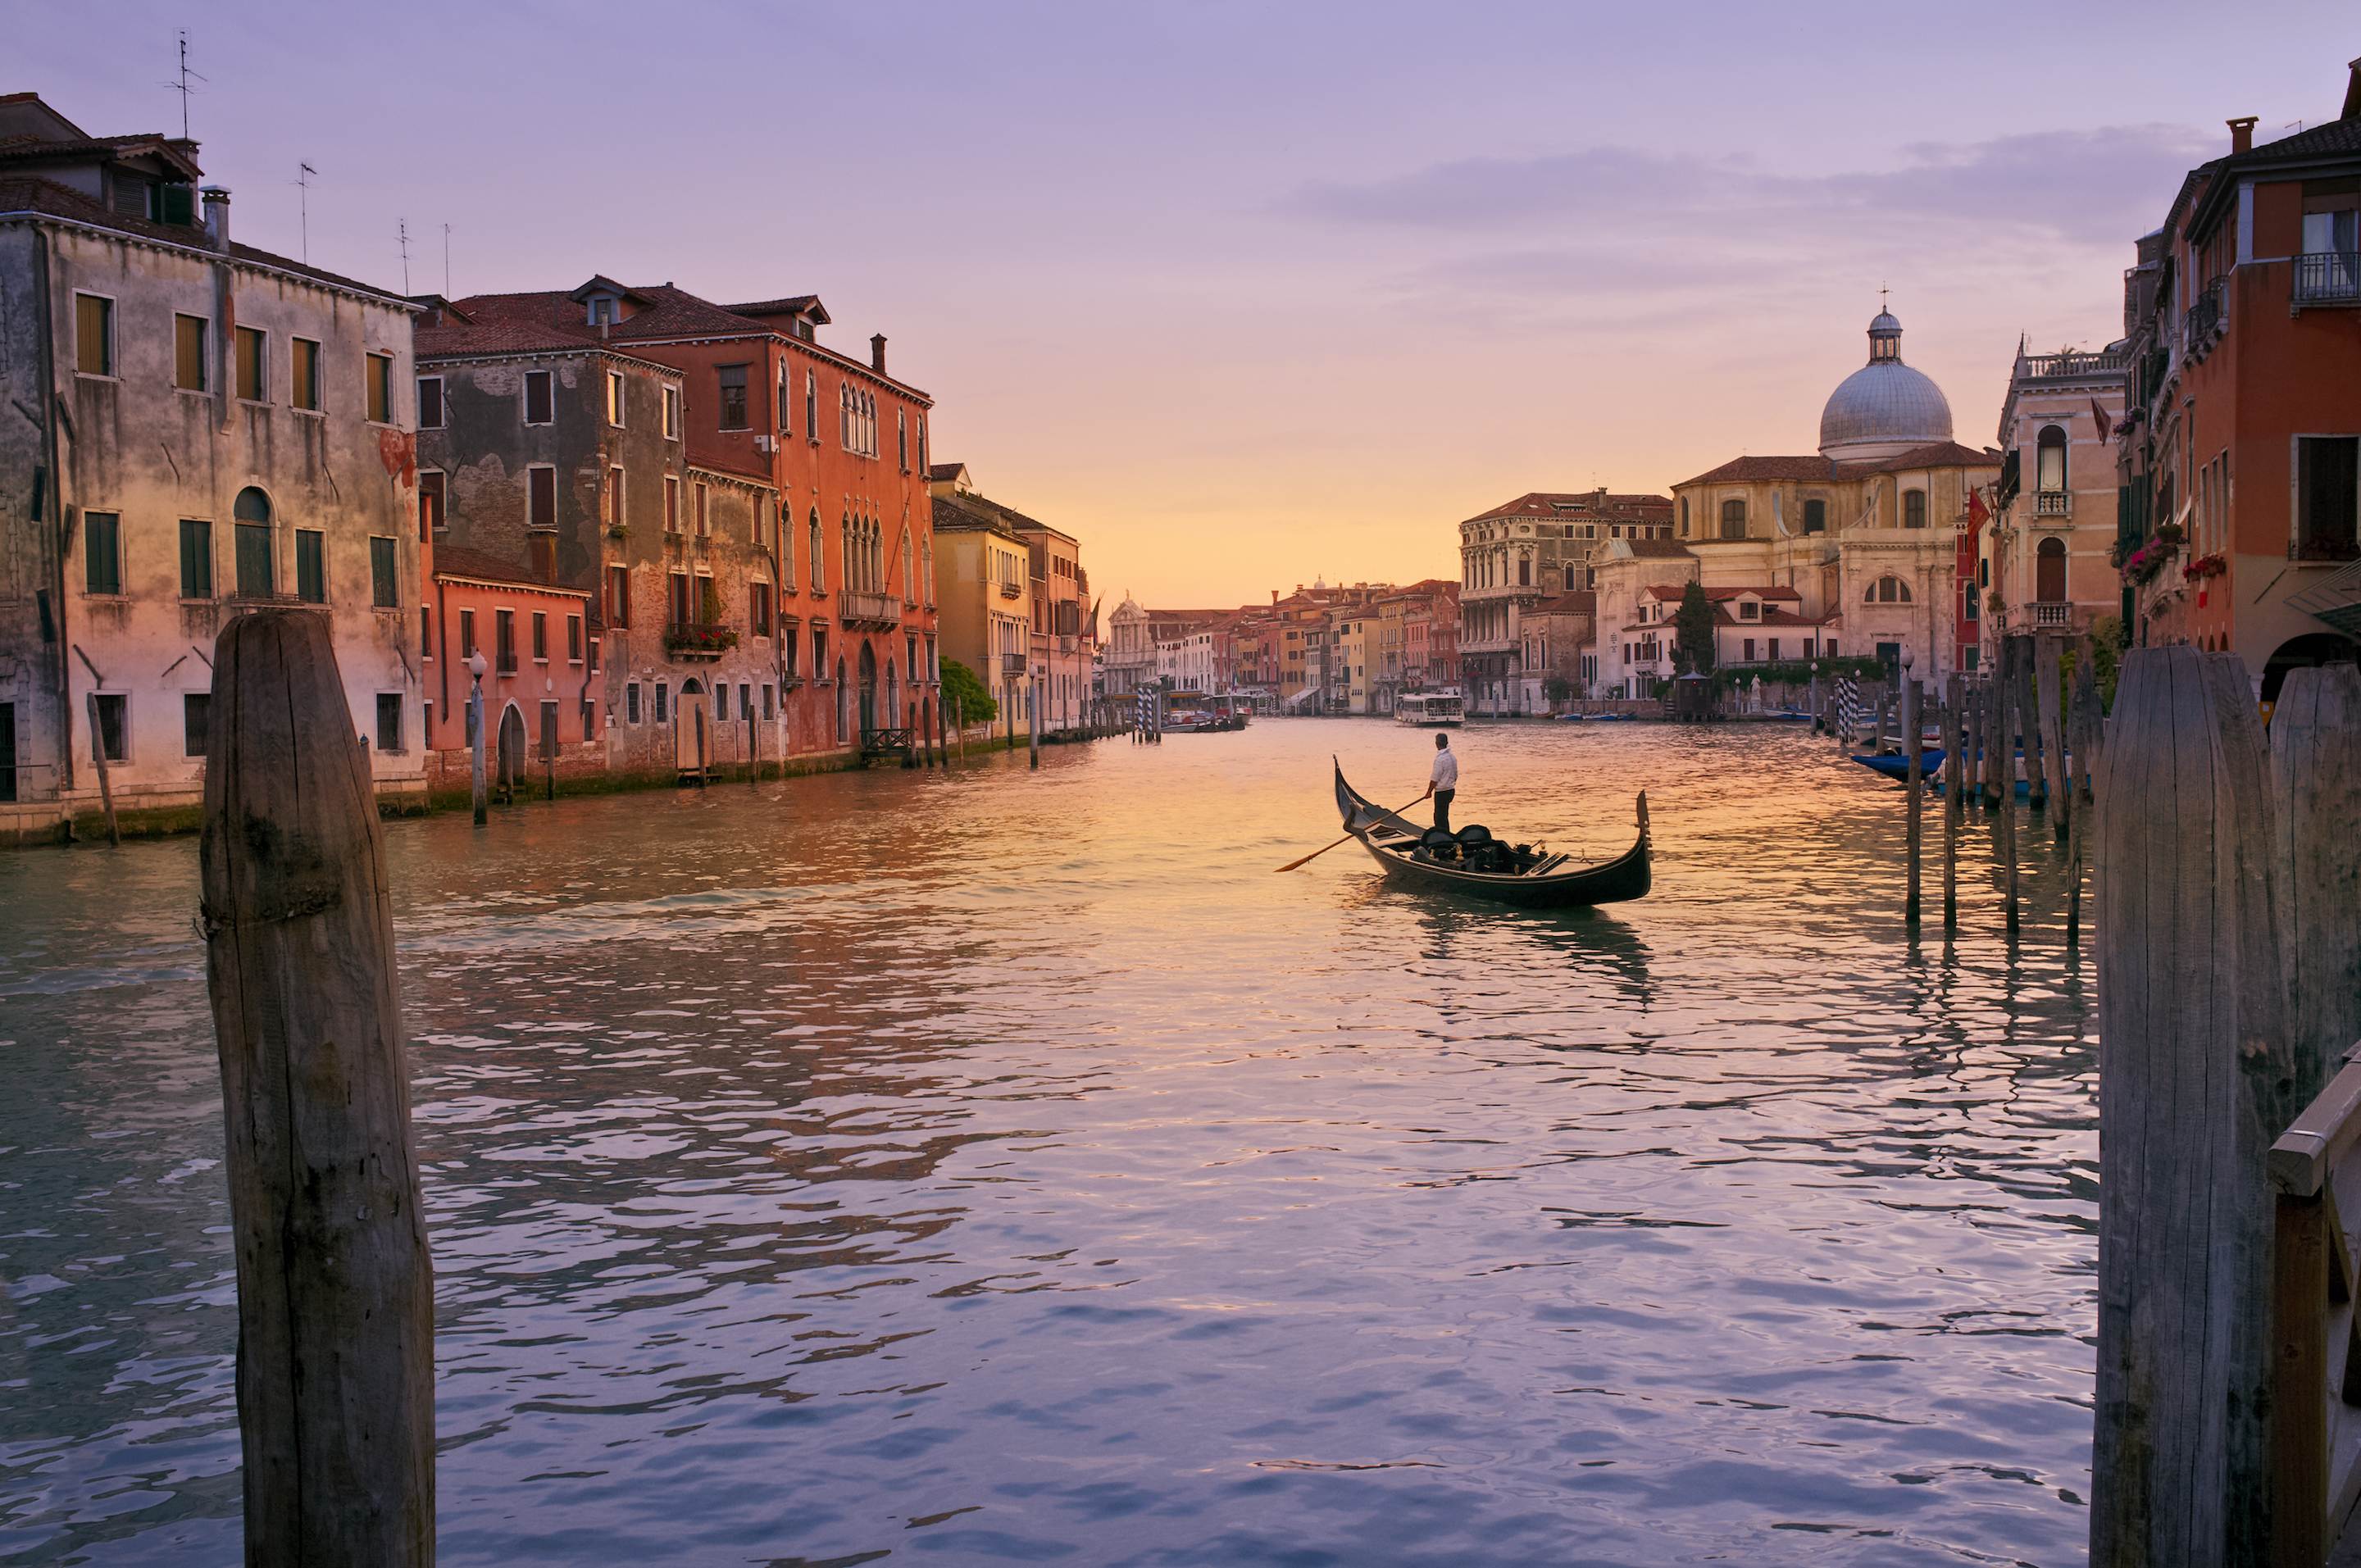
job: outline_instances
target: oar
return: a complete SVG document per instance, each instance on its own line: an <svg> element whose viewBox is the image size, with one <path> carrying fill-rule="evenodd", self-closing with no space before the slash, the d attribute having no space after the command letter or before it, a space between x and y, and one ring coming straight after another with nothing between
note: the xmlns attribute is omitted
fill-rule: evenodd
<svg viewBox="0 0 2361 1568"><path fill-rule="evenodd" d="M1282 873L1293 871L1354 838L1353 834L1348 832L1345 837L1320 850L1276 869L1278 872ZM1427 796L1422 795L1388 815L1398 815L1416 805Z"/></svg>

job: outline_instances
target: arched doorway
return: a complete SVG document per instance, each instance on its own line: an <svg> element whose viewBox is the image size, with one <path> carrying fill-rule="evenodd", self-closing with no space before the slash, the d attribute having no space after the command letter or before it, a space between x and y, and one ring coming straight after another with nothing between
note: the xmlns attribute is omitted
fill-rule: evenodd
<svg viewBox="0 0 2361 1568"><path fill-rule="evenodd" d="M2067 599L2067 548L2063 539L2053 536L2040 540L2037 552L2037 600L2045 603L2061 603Z"/></svg>
<svg viewBox="0 0 2361 1568"><path fill-rule="evenodd" d="M864 737L877 726L877 665L873 646L864 641L859 649L859 715L861 732Z"/></svg>
<svg viewBox="0 0 2361 1568"><path fill-rule="evenodd" d="M2289 670L2341 662L2354 662L2361 651L2361 644L2338 633L2324 631L2300 636L2286 641L2272 653L2263 668L2260 699L2265 704L2276 702Z"/></svg>
<svg viewBox="0 0 2361 1568"><path fill-rule="evenodd" d="M503 799L512 799L516 787L523 777L526 762L526 728L521 712L515 705L510 703L503 710L497 734L497 777Z"/></svg>
<svg viewBox="0 0 2361 1568"><path fill-rule="evenodd" d="M712 751L711 718L706 688L699 679L692 676L682 686L675 713L675 744L676 767L681 773L702 773L708 765Z"/></svg>

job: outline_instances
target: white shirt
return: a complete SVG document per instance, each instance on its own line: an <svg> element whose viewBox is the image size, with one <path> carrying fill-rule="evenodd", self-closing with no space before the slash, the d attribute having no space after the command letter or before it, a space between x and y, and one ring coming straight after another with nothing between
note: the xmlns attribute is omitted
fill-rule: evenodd
<svg viewBox="0 0 2361 1568"><path fill-rule="evenodd" d="M1445 748L1436 751L1431 779L1433 788L1437 791L1455 790L1458 770L1455 755Z"/></svg>

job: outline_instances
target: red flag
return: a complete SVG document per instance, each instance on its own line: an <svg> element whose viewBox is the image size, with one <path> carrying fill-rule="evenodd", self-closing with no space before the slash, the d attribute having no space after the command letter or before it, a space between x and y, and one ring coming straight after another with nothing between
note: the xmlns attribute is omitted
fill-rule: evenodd
<svg viewBox="0 0 2361 1568"><path fill-rule="evenodd" d="M1982 499L1979 488L1971 486L1968 491L1968 513L1971 531L1980 529L1989 518L1989 513Z"/></svg>
<svg viewBox="0 0 2361 1568"><path fill-rule="evenodd" d="M2092 410L2101 441L2111 440L2113 427L2108 415L2093 397L2091 402Z"/></svg>

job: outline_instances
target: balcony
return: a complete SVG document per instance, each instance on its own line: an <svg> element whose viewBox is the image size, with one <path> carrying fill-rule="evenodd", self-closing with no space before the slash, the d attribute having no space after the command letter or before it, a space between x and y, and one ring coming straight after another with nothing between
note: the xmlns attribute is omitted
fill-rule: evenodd
<svg viewBox="0 0 2361 1568"><path fill-rule="evenodd" d="M2065 491L2037 492L2035 512L2037 517L2067 518L2071 516L2071 493Z"/></svg>
<svg viewBox="0 0 2361 1568"><path fill-rule="evenodd" d="M2031 625L2037 630L2066 630L2071 625L2072 604L2063 601L2032 601L2026 607Z"/></svg>
<svg viewBox="0 0 2361 1568"><path fill-rule="evenodd" d="M719 659L726 651L738 645L739 634L735 629L725 625L698 622L674 622L666 626L664 634L664 643L668 655L677 661L711 661Z"/></svg>
<svg viewBox="0 0 2361 1568"><path fill-rule="evenodd" d="M2361 252L2322 252L2295 257L2290 302L2295 308L2361 305Z"/></svg>
<svg viewBox="0 0 2361 1568"><path fill-rule="evenodd" d="M2120 378L2127 368L2127 356L2121 353L2068 351L2048 355L2020 355L2015 374L2020 380L2041 379L2063 380L2089 378Z"/></svg>
<svg viewBox="0 0 2361 1568"><path fill-rule="evenodd" d="M849 627L891 630L900 626L902 607L898 596L877 593L845 590L839 595L838 608L840 622Z"/></svg>
<svg viewBox="0 0 2361 1568"><path fill-rule="evenodd" d="M2192 360L2201 360L2213 345L2220 339L2225 325L2224 280L2218 278L2203 289L2184 316L2182 340L2184 354Z"/></svg>
<svg viewBox="0 0 2361 1568"><path fill-rule="evenodd" d="M1021 679L1027 675L1028 668L1027 655L1021 653L1003 653L1000 663L1002 675L1007 679Z"/></svg>
<svg viewBox="0 0 2361 1568"><path fill-rule="evenodd" d="M1012 581L1002 581L997 586L999 594L1002 598L1014 600L1022 597L1024 590L1022 584Z"/></svg>

